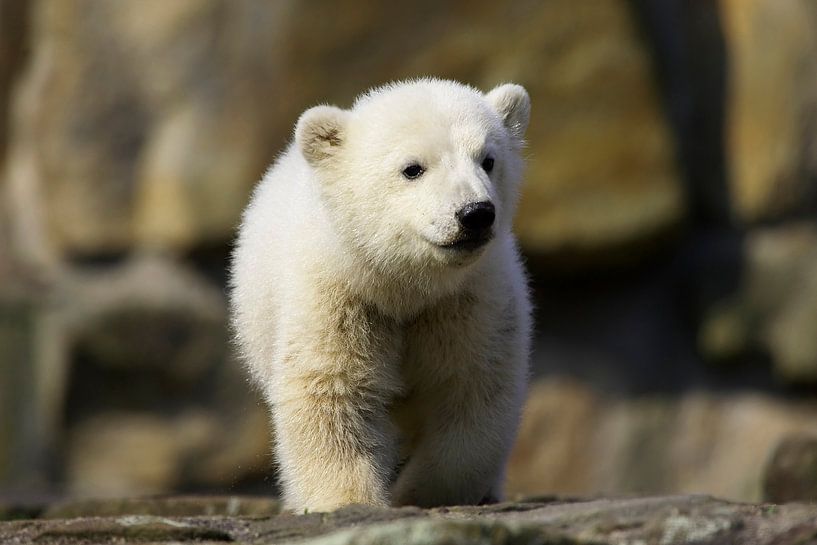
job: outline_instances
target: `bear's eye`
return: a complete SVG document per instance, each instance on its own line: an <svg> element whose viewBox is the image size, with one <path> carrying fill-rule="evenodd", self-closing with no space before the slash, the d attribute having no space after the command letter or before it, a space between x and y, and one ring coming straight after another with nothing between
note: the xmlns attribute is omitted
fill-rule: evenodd
<svg viewBox="0 0 817 545"><path fill-rule="evenodd" d="M422 175L426 170L420 165L415 163L410 165L403 169L402 173L405 178L410 179L415 179Z"/></svg>
<svg viewBox="0 0 817 545"><path fill-rule="evenodd" d="M494 164L494 160L491 156L486 156L483 160L481 164L482 167L486 173L490 173L492 171Z"/></svg>

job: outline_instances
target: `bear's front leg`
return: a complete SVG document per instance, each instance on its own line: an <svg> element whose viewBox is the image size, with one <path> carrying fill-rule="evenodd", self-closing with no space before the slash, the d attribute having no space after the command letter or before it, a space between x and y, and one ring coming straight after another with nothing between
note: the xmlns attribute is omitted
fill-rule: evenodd
<svg viewBox="0 0 817 545"><path fill-rule="evenodd" d="M500 500L507 456L514 441L526 387L528 338L528 320L526 309L512 300L490 304L467 294L454 300L450 300L421 318L412 330L408 339L406 367L410 391L409 402L400 410L412 414L416 426L407 433L410 443L407 454L408 458L393 488L393 504L427 507L481 503Z"/></svg>
<svg viewBox="0 0 817 545"><path fill-rule="evenodd" d="M470 505L495 502L501 500L505 463L515 436L519 414L517 396L522 396L520 391L511 391L508 387L491 391L468 380L456 384L452 383L448 398L425 399L423 402L429 410L417 443L411 452L393 488L393 505L413 505L423 507L432 507L446 505ZM474 391L468 392L457 389L457 385L473 385Z"/></svg>
<svg viewBox="0 0 817 545"><path fill-rule="evenodd" d="M276 431L275 447L286 508L297 511L329 511L348 504L388 505L389 501L387 486L396 463L397 451L396 433L387 414L387 405L401 389L396 365L399 340L390 323L365 306L344 304L337 308L316 309L306 324L292 328L269 394Z"/></svg>

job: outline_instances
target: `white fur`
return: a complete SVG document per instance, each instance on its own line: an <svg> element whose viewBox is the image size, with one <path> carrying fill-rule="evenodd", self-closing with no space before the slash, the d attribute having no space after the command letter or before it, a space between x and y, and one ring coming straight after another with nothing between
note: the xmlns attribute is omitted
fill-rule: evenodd
<svg viewBox="0 0 817 545"><path fill-rule="evenodd" d="M296 127L294 142L262 178L244 215L232 268L232 312L238 343L249 370L268 401L275 427L275 449L287 508L322 512L350 503L412 505L471 504L500 494L506 457L514 439L525 390L531 321L526 279L511 228L522 170L520 152L529 114L529 100L523 88L508 83L486 94L455 82L427 79L387 85L361 96L349 111L322 105L304 112ZM455 212L470 202L490 200L497 208L492 241L475 252L442 248L461 235ZM414 161L427 168L416 180L406 180L401 171ZM480 166L487 152L496 160L490 176Z"/></svg>

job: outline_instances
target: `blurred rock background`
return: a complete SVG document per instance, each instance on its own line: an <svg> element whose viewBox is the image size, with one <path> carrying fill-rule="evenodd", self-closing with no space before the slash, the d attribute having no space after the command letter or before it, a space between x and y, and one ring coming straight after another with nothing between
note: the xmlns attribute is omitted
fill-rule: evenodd
<svg viewBox="0 0 817 545"><path fill-rule="evenodd" d="M809 0L626 0L389 3L369 1L153 0L0 0L0 496L114 496L182 491L274 492L265 414L230 350L226 325L225 271L237 221L254 183L287 142L298 113L320 101L346 105L369 86L424 74L456 79L487 89L505 80L525 84L533 99L527 182L516 228L529 264L538 309L531 397L509 471L509 494L594 494L700 492L747 500L761 499L764 488L776 499L786 498L786 468L808 457L817 426L817 4Z"/></svg>

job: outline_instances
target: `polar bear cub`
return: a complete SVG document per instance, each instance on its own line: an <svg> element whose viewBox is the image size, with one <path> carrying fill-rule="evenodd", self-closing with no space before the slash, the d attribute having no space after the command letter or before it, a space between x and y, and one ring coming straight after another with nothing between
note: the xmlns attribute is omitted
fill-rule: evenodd
<svg viewBox="0 0 817 545"><path fill-rule="evenodd" d="M327 511L349 504L436 506L485 502L500 497L506 459L515 436L526 387L531 321L526 278L511 228L522 170L521 150L530 110L528 94L520 85L504 84L485 94L453 81L424 79L386 85L360 96L349 111L328 105L312 107L298 119L293 142L263 177L245 211L232 266L231 307L238 345L248 368L270 407L275 431L274 445L285 505L292 510Z"/></svg>

